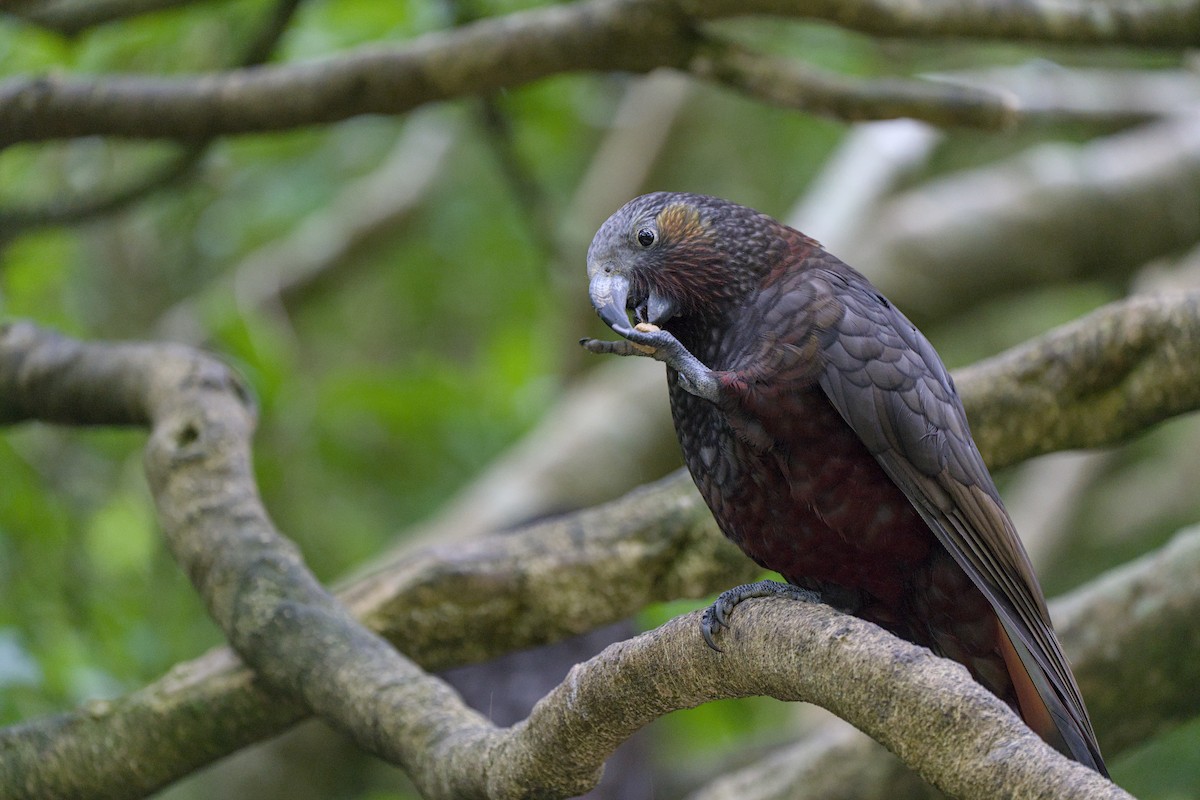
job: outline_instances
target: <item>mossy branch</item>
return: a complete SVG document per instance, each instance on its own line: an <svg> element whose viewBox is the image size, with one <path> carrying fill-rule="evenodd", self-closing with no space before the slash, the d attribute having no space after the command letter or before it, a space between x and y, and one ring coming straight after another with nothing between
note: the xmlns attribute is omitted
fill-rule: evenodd
<svg viewBox="0 0 1200 800"><path fill-rule="evenodd" d="M126 698L6 730L0 737L0 785L17 796L137 797L222 754L289 725L310 709L352 734L364 747L405 766L431 797L505 796L531 781L567 793L587 786L610 747L652 716L719 696L759 693L824 703L882 739L936 784L967 797L977 790L943 757L907 750L896 720L861 719L851 706L934 669L956 669L859 621L824 610L789 611L776 602L748 606L724 661L697 644L693 620L684 619L599 657L569 680L563 706L548 705L512 731L498 730L466 708L448 688L355 621L345 607L427 667L447 666L562 637L627 615L653 600L700 596L744 578L750 567L719 535L683 476L676 476L620 502L503 536L425 553L347 588L342 605L316 583L291 545L274 530L254 489L248 448L255 415L240 381L218 361L185 347L150 344L85 344L21 323L0 328L0 424L33 419L72 424L137 424L153 428L145 459L168 542L238 652L261 676L261 684L220 652ZM1162 418L1200 406L1194 365L1200 364L1200 296L1183 294L1130 299L959 376L986 457L1008 462L1033 453L1044 437L1060 448L1116 441ZM646 712L645 696L613 719L571 716L580 691L603 692L627 678L626 648L641 648L646 664L690 675L697 685ZM837 648L862 643L886 681L840 688L838 697L809 693L822 655L807 649L803 669L793 660L797 648ZM1080 419L1089 415L1088 397L1118 392L1124 400L1124 424L1104 427L1111 411L1101 402L1092 423L1066 424L1041 406L1049 390ZM983 716L1000 726L974 735L988 747L958 754L992 763L965 772L994 775L996 743L1020 741L1001 714ZM599 726L569 775L550 765L539 744L585 746L576 739L586 725ZM1011 417L1042 434L1011 444L1003 426ZM973 705L969 688L949 675L948 695ZM1069 761L1046 770L1076 786ZM946 711L913 706L912 715L944 719ZM146 764L137 775L112 765ZM505 766L482 771L502 753Z"/></svg>
<svg viewBox="0 0 1200 800"><path fill-rule="evenodd" d="M1200 43L1200 0L1151 3L1138 0L1109 0L1101 5L1081 0L1000 4L983 0L910 3L900 0L810 1L587 0L482 20L450 31L429 33L399 47L370 47L318 62L268 66L185 77L51 75L11 78L0 84L0 145L93 135L201 141L214 136L280 130L331 122L369 113L400 114L429 102L511 88L563 72L596 71L644 72L661 67L685 69L700 50L700 30L717 19L758 14L784 18L826 20L846 28L881 36L982 38L1186 48ZM905 103L896 106L894 87L872 99L853 86L847 102L824 100L826 110L851 109L852 118L877 117L888 112L913 113L914 107L942 103L947 94L944 87L917 92L904 83ZM1011 116L1003 103L978 108L979 91L954 91L950 104L936 113L945 118L970 93L971 107L956 117L978 120L981 113L1004 124ZM826 79L823 88L838 88Z"/></svg>

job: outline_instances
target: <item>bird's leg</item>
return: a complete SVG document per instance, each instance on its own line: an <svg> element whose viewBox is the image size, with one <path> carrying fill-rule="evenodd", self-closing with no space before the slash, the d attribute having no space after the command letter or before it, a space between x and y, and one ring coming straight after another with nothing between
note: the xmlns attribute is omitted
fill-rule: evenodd
<svg viewBox="0 0 1200 800"><path fill-rule="evenodd" d="M634 328L616 331L626 338L619 341L607 341L592 339L581 339L580 344L590 352L649 357L664 363L676 372L682 387L689 393L712 402L717 402L720 385L717 375L684 347L674 335L649 323L638 323Z"/></svg>
<svg viewBox="0 0 1200 800"><path fill-rule="evenodd" d="M719 595L715 602L704 611L701 621L701 633L706 643L714 650L721 652L714 640L714 635L722 628L730 628L729 615L738 604L748 599L760 597L783 597L813 603L822 602L819 593L789 584L770 580L762 580L757 582L738 586L726 591Z"/></svg>

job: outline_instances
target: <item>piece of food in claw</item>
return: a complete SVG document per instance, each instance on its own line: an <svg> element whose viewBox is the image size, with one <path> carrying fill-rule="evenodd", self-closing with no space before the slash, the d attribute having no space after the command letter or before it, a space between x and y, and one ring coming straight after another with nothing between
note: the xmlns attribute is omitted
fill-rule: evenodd
<svg viewBox="0 0 1200 800"><path fill-rule="evenodd" d="M642 332L649 333L657 332L661 329L652 323L644 322L640 322L635 325L635 329Z"/></svg>

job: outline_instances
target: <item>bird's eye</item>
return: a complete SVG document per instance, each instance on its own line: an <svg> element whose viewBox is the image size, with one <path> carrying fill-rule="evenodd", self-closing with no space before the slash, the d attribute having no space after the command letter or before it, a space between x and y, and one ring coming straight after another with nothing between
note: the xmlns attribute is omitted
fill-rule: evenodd
<svg viewBox="0 0 1200 800"><path fill-rule="evenodd" d="M654 244L656 237L655 232L648 228L642 228L637 231L636 237L638 242L642 247L647 248Z"/></svg>

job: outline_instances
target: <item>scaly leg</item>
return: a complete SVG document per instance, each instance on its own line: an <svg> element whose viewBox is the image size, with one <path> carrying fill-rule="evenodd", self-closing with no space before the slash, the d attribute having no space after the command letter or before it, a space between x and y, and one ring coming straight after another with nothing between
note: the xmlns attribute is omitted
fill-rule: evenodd
<svg viewBox="0 0 1200 800"><path fill-rule="evenodd" d="M719 399L720 383L717 373L707 367L692 354L669 332L647 323L640 323L628 331L617 331L626 338L618 341L608 341L584 338L579 343L587 350L594 353L649 357L664 363L678 373L683 388L691 394L714 403Z"/></svg>

